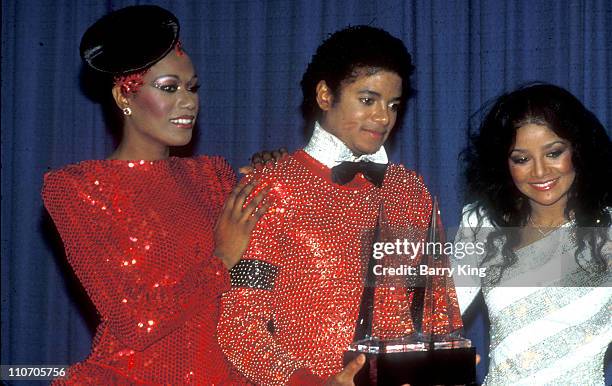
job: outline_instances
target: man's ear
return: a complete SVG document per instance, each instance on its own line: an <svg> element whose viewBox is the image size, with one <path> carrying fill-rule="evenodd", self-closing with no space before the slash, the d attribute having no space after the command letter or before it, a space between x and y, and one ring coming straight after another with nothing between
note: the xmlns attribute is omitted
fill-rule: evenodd
<svg viewBox="0 0 612 386"><path fill-rule="evenodd" d="M123 110L124 108L129 107L129 102L128 98L124 95L121 89L120 85L115 85L112 89L112 94L115 101L115 102L119 108L119 109Z"/></svg>
<svg viewBox="0 0 612 386"><path fill-rule="evenodd" d="M316 98L318 105L322 111L328 111L332 107L333 103L333 94L332 92L324 80L318 82L316 89Z"/></svg>

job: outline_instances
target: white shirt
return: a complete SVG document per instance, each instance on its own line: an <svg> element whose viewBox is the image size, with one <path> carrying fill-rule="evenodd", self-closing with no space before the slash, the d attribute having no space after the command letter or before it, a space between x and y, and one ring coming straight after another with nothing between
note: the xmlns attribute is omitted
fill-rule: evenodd
<svg viewBox="0 0 612 386"><path fill-rule="evenodd" d="M333 167L345 161L353 162L366 161L382 164L388 164L388 159L387 154L383 146L376 152L372 154L365 154L358 157L354 155L352 151L337 137L322 128L318 122L315 122L314 132L304 150L309 155L318 161L331 169Z"/></svg>

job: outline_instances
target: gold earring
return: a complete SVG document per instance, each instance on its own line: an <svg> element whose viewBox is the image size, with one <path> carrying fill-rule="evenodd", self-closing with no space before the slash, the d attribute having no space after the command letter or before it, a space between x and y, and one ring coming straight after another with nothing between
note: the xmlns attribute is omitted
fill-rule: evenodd
<svg viewBox="0 0 612 386"><path fill-rule="evenodd" d="M128 107L126 107L122 109L123 114L127 116L130 116L132 113L131 109Z"/></svg>

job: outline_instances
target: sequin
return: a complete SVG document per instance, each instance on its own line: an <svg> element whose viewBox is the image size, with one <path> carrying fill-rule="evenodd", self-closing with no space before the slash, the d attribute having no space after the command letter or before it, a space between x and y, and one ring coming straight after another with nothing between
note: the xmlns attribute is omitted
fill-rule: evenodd
<svg viewBox="0 0 612 386"><path fill-rule="evenodd" d="M551 287L538 289L533 295L521 300L520 303L527 305L529 311L523 321L514 321L511 306L495 314L496 322L491 322L492 329L491 334L490 369L485 381L485 385L529 385L533 384L550 385L600 385L604 383L604 357L608 343L612 337L610 314L612 307L612 291L608 288L572 288ZM571 304L587 300L588 296L602 305L592 316L589 311L580 313ZM539 300L550 296L553 300L554 306L541 310ZM508 350L508 345L514 345L518 350ZM507 287L496 289L503 291L513 290ZM556 303L558 299L563 299L567 304ZM540 326L550 326L545 330L539 330ZM572 312L572 317L565 315ZM591 339L592 335L598 338Z"/></svg>
<svg viewBox="0 0 612 386"><path fill-rule="evenodd" d="M156 162L107 160L83 162L46 174L43 192L44 201L63 239L69 261L99 312L101 320L89 359L70 368L68 383L93 384L182 384L188 382L195 384L227 384L230 369L216 342L216 329L220 293L229 288L229 275L220 260L213 257L213 227L227 195L235 183L233 171L225 161L217 157L200 157L193 159L172 158Z"/></svg>
<svg viewBox="0 0 612 386"><path fill-rule="evenodd" d="M253 382L263 385L284 385L295 374L301 374L305 368L320 378L326 378L342 369L342 355L353 339L363 285L364 245L371 243L380 208L383 203L389 223L396 227L413 228L423 237L428 224L431 211L431 198L420 177L398 165L389 165L383 188L378 188L359 176L344 186L332 184L330 170L303 151L299 151L282 162L255 172L255 177L263 185L269 184L277 188L270 193L271 208L261 219L254 230L251 242L241 264L251 261L263 262L277 268L273 288L260 289L242 285L233 286L222 298L222 314L219 324L219 339L223 350L231 362ZM390 283L388 288L381 288L376 299L375 333L384 338L404 335L412 332L407 291L397 291L397 283Z"/></svg>
<svg viewBox="0 0 612 386"><path fill-rule="evenodd" d="M387 164L388 160L385 148L381 147L375 154L366 154L359 156L355 156L351 150L338 138L331 134L321 127L319 123L315 122L313 133L307 145L305 146L304 151L320 162L318 168L324 170L325 167L330 168L340 164L343 161L356 162L365 161L383 164Z"/></svg>
<svg viewBox="0 0 612 386"><path fill-rule="evenodd" d="M149 69L146 69L141 71L125 75L119 75L114 77L114 84L120 87L124 95L135 94L144 84L143 76L147 73ZM133 167L133 163L130 164L129 167Z"/></svg>

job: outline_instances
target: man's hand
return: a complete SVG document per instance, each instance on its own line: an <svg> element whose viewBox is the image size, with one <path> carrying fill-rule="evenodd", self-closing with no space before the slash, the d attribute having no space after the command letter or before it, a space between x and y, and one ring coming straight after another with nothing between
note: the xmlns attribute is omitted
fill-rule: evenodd
<svg viewBox="0 0 612 386"><path fill-rule="evenodd" d="M253 172L255 168L261 167L267 163L274 163L288 156L288 152L285 148L281 148L273 151L268 151L266 150L253 154L251 158L251 164L248 166L243 166L238 169L241 174L248 174Z"/></svg>
<svg viewBox="0 0 612 386"><path fill-rule="evenodd" d="M354 377L364 365L366 360L365 355L361 354L346 365L343 370L329 378L328 379L325 384L325 386L354 386Z"/></svg>

